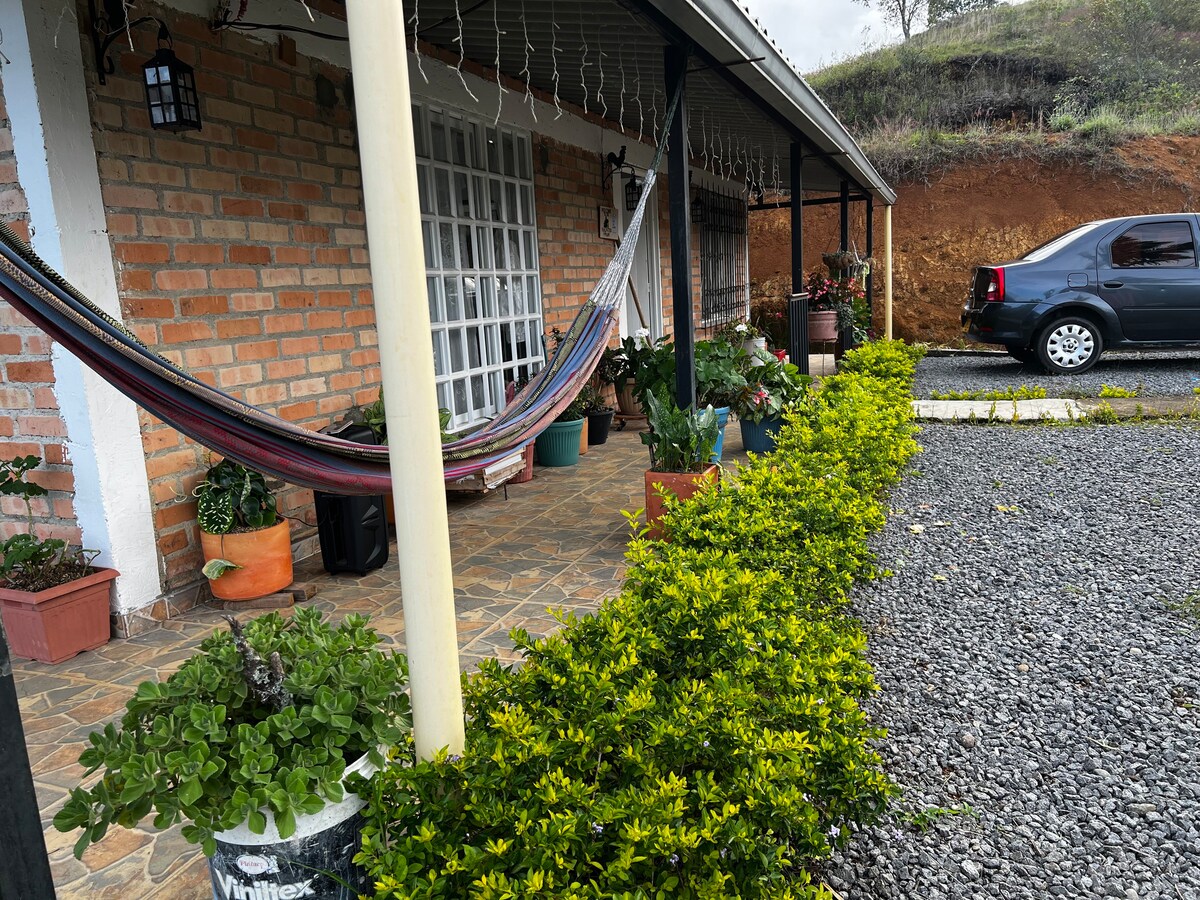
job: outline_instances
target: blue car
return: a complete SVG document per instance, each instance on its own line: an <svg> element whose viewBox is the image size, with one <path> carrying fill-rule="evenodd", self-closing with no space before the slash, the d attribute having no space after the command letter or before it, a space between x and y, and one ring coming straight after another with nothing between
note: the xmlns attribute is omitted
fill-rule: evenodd
<svg viewBox="0 0 1200 900"><path fill-rule="evenodd" d="M1026 363L1038 363L1051 374L1076 374L1093 367L1105 349L1161 349L1200 344L1200 275L1196 249L1200 231L1200 216L1193 213L1123 217L1087 223L1066 232L1014 261L975 268L970 293L961 318L965 336L972 341L1003 346L1014 358Z"/></svg>

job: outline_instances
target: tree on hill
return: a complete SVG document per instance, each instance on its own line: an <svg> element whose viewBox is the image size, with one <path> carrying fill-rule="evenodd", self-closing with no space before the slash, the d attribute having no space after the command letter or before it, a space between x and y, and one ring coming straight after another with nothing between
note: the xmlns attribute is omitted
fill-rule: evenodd
<svg viewBox="0 0 1200 900"><path fill-rule="evenodd" d="M913 26L923 19L932 24L937 24L967 13L996 6L1000 0L855 0L863 5L875 7L881 11L888 22L899 25L906 41L911 37Z"/></svg>

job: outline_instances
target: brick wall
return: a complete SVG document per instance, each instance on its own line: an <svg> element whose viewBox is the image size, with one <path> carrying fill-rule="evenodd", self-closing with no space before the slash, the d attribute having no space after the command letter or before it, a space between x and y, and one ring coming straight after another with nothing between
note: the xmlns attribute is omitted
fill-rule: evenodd
<svg viewBox="0 0 1200 900"><path fill-rule="evenodd" d="M174 134L149 128L139 73L156 46L154 28L134 30L135 50L117 43L116 72L101 86L93 68L87 67L102 189L125 320L141 339L199 378L272 413L311 428L326 426L352 405L375 399L379 377L357 148L344 70L301 56L293 67L276 59L274 46L234 33L213 34L202 19L159 7L139 9L167 20L178 56L195 67L202 103L203 131ZM169 591L196 581L201 561L192 490L206 465L206 451L152 416L140 412L165 585ZM313 525L310 491L285 486L279 495L279 510ZM318 84L334 93L318 100ZM311 530L293 524L293 537ZM85 61L93 54L84 37Z"/></svg>
<svg viewBox="0 0 1200 900"><path fill-rule="evenodd" d="M57 537L79 546L81 539L73 508L74 477L65 446L67 430L59 414L54 389L55 380L50 355L52 341L4 301L0 301L0 459L35 454L44 462L29 478L51 491L48 496L34 499L35 531L42 538ZM18 179L9 119L0 82L0 218L23 238L29 238L27 203ZM26 529L26 507L20 498L6 497L0 500L0 540Z"/></svg>

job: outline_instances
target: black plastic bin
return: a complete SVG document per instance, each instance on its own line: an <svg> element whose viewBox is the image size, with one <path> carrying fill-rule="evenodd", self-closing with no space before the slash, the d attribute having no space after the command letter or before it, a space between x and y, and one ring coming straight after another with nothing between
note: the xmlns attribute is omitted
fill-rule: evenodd
<svg viewBox="0 0 1200 900"><path fill-rule="evenodd" d="M331 574L351 572L361 575L381 567L387 562L389 553L389 537L384 495L366 496L346 496L314 491L319 541L324 569ZM375 444L373 433L365 424L341 423L322 430L326 433L360 443Z"/></svg>

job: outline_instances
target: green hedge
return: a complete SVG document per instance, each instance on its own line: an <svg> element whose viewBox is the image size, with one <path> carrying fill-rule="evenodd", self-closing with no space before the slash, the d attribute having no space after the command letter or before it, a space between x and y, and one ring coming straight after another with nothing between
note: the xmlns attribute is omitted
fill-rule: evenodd
<svg viewBox="0 0 1200 900"><path fill-rule="evenodd" d="M362 855L379 898L829 898L811 872L847 834L847 825L875 820L895 793L871 745L882 733L867 721L859 703L875 689L861 628L843 609L853 580L875 574L865 539L884 523L882 496L916 450L909 389L918 352L898 343L874 344L846 357L843 369L797 409L780 437L778 450L742 469L732 484L671 509L665 521L673 542L633 540L624 592L589 617L568 620L559 634L536 642L514 632L526 662L512 669L490 662L464 684L469 717L466 755L393 768L372 781Z"/></svg>

